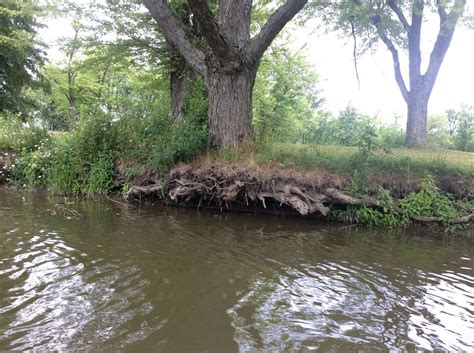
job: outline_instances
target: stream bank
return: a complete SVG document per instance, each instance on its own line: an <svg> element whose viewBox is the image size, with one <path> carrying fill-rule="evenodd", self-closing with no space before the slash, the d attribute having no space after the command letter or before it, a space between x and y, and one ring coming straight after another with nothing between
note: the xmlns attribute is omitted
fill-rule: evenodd
<svg viewBox="0 0 474 353"><path fill-rule="evenodd" d="M108 191L105 195L118 195L127 202L159 202L164 204L190 208L296 216L355 224L364 224L389 228L398 228L413 223L422 223L471 234L474 215L474 178L469 174L455 173L440 173L435 176L413 172L394 173L387 172L349 173L314 167L306 169L275 164L269 165L245 162L232 162L216 159L211 160L197 157L190 163L179 163L167 173L158 174L151 167L132 160L120 160L112 166ZM0 155L0 180L18 187L30 187L26 184L19 184L11 171L20 158L11 153L5 152ZM41 184L48 188L47 171L37 176L43 178ZM75 190L60 190L61 193L69 193ZM59 192L50 187L51 192Z"/></svg>
<svg viewBox="0 0 474 353"><path fill-rule="evenodd" d="M474 191L474 179L459 174L445 175L433 178L415 174L409 174L402 177L381 173L368 175L366 192L362 194L356 190L354 177L348 174L336 173L321 169L304 171L293 168L283 168L276 166L246 165L224 162L210 162L197 160L192 163L176 165L165 177L157 178L149 169L143 168L145 172L131 179L118 174L118 185L126 185L126 191L123 196L126 201L160 200L168 204L187 207L291 215L353 223L366 223L391 227L414 222L419 223L440 224L464 228L474 217L472 206ZM347 218L347 210L353 210L364 209L373 213L372 217L381 217L372 223L362 215ZM428 209L452 202L437 214ZM463 206L448 214L448 207L458 207L457 203ZM425 207L425 215L416 209L421 206ZM386 217L391 217L393 224L386 223ZM412 198L413 206L403 201ZM124 165L118 167L118 171L128 169ZM429 205L417 205L424 202Z"/></svg>

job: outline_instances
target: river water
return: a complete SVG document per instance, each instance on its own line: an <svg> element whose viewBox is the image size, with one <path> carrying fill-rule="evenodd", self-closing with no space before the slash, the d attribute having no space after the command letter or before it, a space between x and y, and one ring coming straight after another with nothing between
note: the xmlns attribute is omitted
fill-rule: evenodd
<svg viewBox="0 0 474 353"><path fill-rule="evenodd" d="M359 351L474 350L474 243L469 240L427 237L421 229L399 233L329 225L298 219L165 208L158 206L124 206L110 202L77 201L35 194L19 193L0 189L0 351L15 350L103 352L216 352Z"/></svg>

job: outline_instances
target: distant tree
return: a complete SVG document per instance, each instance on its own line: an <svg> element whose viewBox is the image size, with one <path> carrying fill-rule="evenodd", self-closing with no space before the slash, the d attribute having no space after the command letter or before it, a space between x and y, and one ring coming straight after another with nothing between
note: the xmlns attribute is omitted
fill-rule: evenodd
<svg viewBox="0 0 474 353"><path fill-rule="evenodd" d="M470 106L463 106L460 110L453 113L457 116L458 124L455 131L454 140L454 145L456 149L463 151L470 152L474 152L474 107Z"/></svg>
<svg viewBox="0 0 474 353"><path fill-rule="evenodd" d="M368 136L365 136L368 131L376 131L376 128L380 126L380 123L377 118L362 114L354 107L349 104L344 110L340 111L336 117L333 116L329 113L322 112L318 114L317 119L318 125L314 133L316 143L330 145L355 146L360 146L362 141Z"/></svg>
<svg viewBox="0 0 474 353"><path fill-rule="evenodd" d="M285 142L314 142L313 138L317 113L324 102L322 98L318 83L318 75L301 54L292 53L279 43L264 55L258 72L253 95L253 123L256 140L262 142L266 140Z"/></svg>
<svg viewBox="0 0 474 353"><path fill-rule="evenodd" d="M453 109L448 109L446 112L447 117L448 121L448 131L450 135L454 135L458 128L460 123L460 118L461 114L457 111Z"/></svg>
<svg viewBox="0 0 474 353"><path fill-rule="evenodd" d="M428 118L427 127L427 145L430 146L442 148L453 148L453 138L449 132L449 127L448 116L445 114L430 114Z"/></svg>
<svg viewBox="0 0 474 353"><path fill-rule="evenodd" d="M208 0L189 0L189 9L196 22L196 28L191 28L183 22L164 0L144 0L145 5L160 27L168 42L172 44L191 67L203 77L207 87L209 103L208 117L211 142L216 146L233 146L252 141L252 92L258 67L263 54L273 40L283 28L306 4L308 0L288 0L276 10L257 34L251 38L252 0L220 0L214 14Z"/></svg>
<svg viewBox="0 0 474 353"><path fill-rule="evenodd" d="M22 88L31 84L35 78L43 61L43 56L42 47L39 42L37 36L37 31L40 26L37 16L39 10L35 1L25 0L2 0L0 4L0 112L7 110L18 111L22 102Z"/></svg>
<svg viewBox="0 0 474 353"><path fill-rule="evenodd" d="M462 17L467 0L438 0L434 1L420 0L374 0L370 1L354 0L329 2L324 0L314 0L313 8L324 13L323 17L327 22L342 30L350 37L363 39L359 46L359 52L371 47L380 40L391 53L393 61L395 78L401 93L407 105L407 116L406 145L411 146L422 145L426 144L427 128L427 112L428 102L443 61L449 47L459 20ZM429 58L427 69L423 73L421 68L422 64L421 44L422 38L422 25L430 8L437 12L440 21L438 33ZM409 62L408 73L408 85L402 73L399 57L399 48L407 49ZM356 48L353 56L357 55Z"/></svg>
<svg viewBox="0 0 474 353"><path fill-rule="evenodd" d="M333 125L333 134L334 140L338 145L347 146L358 146L366 131L370 130L370 128L376 125L375 118L362 114L354 107L349 104L344 110L340 111Z"/></svg>

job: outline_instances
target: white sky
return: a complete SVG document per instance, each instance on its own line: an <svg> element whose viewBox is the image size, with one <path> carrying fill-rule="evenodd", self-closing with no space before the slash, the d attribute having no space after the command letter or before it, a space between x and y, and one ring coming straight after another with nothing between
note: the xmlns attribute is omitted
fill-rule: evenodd
<svg viewBox="0 0 474 353"><path fill-rule="evenodd" d="M393 63L390 53L383 44L378 45L376 52L366 52L358 61L358 68L361 86L359 90L355 72L353 58L353 43L351 39L340 39L334 32L324 36L317 36L313 35L311 39L304 38L306 43L305 52L318 71L322 80L323 93L326 99L329 110L336 112L345 108L349 102L367 114L377 114L385 121L393 120L395 114L405 118L406 106L394 78ZM453 39L442 66L432 93L429 106L429 114L441 114L451 108L457 108L462 104L474 105L474 31L459 26L455 32ZM426 66L437 31L438 23L435 18L432 22L424 24L424 36L429 38L423 44L423 59ZM401 51L400 56L401 64L407 86L407 77L408 63L405 52Z"/></svg>
<svg viewBox="0 0 474 353"><path fill-rule="evenodd" d="M295 41L295 47L302 47L310 62L314 64L315 68L320 75L322 92L326 100L326 109L336 113L344 108L350 103L364 113L379 116L384 122L392 122L395 115L405 117L406 107L394 78L392 61L390 53L380 44L377 51L366 53L359 58L358 63L359 74L361 85L360 90L356 79L352 55L353 45L351 38L341 39L334 33L323 35L312 34L315 26L308 22L306 28L296 30ZM474 30L458 27L441 69L430 100L429 109L429 114L441 114L450 108L458 108L462 104L474 105ZM60 53L53 43L61 36L69 36L73 33L68 20L64 19L56 19L48 22L48 27L41 30L41 36L51 47L48 53L51 60L59 61ZM424 24L424 37L430 38L424 42L424 58L428 58L434 38L437 33L438 21L435 17L428 22ZM407 67L406 54L401 52L402 69Z"/></svg>

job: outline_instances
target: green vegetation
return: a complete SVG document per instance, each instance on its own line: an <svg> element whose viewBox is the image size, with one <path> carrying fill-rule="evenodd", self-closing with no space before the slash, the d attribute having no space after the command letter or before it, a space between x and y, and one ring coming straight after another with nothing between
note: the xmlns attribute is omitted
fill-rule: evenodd
<svg viewBox="0 0 474 353"><path fill-rule="evenodd" d="M293 167L306 170L317 168L322 168L338 172L351 173L360 166L361 162L367 161L367 157L362 153L360 148L356 147L320 145L284 144L275 144L261 145L254 148L228 149L222 149L211 157L230 161L248 164L255 163L267 165L278 165L286 167ZM459 173L467 175L474 175L474 154L465 152L428 148L411 149L405 148L394 148L390 149L378 149L370 154L367 166L371 172L383 172L401 175L408 173L429 173L433 175L441 175L447 173Z"/></svg>
<svg viewBox="0 0 474 353"><path fill-rule="evenodd" d="M132 160L134 165L148 165L153 169L157 176L162 175L178 162L190 159L206 146L206 132L202 117L194 116L178 125L173 125L167 116L150 116L147 120L138 117L115 121L109 115L101 114L93 117L84 117L72 133L49 134L38 127L24 125L16 120L3 126L0 141L4 142L3 149L9 151L12 162L6 172L14 185L26 187L47 187L54 192L84 193L89 195L110 193L114 185L114 176L116 169L116 163L122 160Z"/></svg>
<svg viewBox="0 0 474 353"><path fill-rule="evenodd" d="M441 193L435 184L433 178L428 176L421 183L419 191L411 193L401 200L397 201L392 198L390 191L380 188L378 198L380 202L379 206L375 208L364 205L360 206L349 206L343 210L337 210L331 213L331 217L336 220L353 223L367 224L371 226L378 226L394 228L408 225L411 219L431 222L434 221L442 223L448 231L466 227L466 224L459 223L460 218L473 211L474 207L474 201L462 200L455 200L451 195Z"/></svg>
<svg viewBox="0 0 474 353"><path fill-rule="evenodd" d="M32 103L22 93L22 88L33 85L35 75L39 74L40 66L43 62L43 48L37 37L37 32L41 25L38 20L39 8L34 1L2 0L0 7L0 113L8 110L17 112L22 110L28 105Z"/></svg>
<svg viewBox="0 0 474 353"><path fill-rule="evenodd" d="M378 205L352 205L333 214L336 219L380 226L396 227L408 224L412 216L429 217L450 226L456 218L472 212L472 191L462 202L438 190L433 180L455 176L469 183L474 174L474 108L467 105L428 118L426 147L417 149L404 147L406 132L400 125L398 116L389 125L376 116L366 115L350 105L338 113L325 111L324 96L318 73L300 52L291 51L288 39L277 39L268 50L262 46L254 58L260 65L255 77L245 68L235 68L215 45L208 54L217 57L226 68L216 80L233 84L238 81L242 87L251 87L255 78L253 91L239 92L208 107L212 99L227 94L230 90L212 91L213 82L189 62L189 52L182 56L163 39L160 28L137 3L130 7L113 2L86 9L71 4L62 9L73 18L73 36L60 39L64 61L42 65L40 46L35 36L39 23L38 10L29 2L8 1L0 6L0 45L5 58L0 69L0 178L18 187L47 188L53 192L94 195L128 191L130 182L163 179L176 164L196 160L226 161L237 164L288 168L302 173L314 170L341 175L351 181L342 192L353 197L378 196ZM432 175L434 179L427 179L411 194L385 190L374 186L374 177L408 180L413 178L419 181L425 175ZM194 26L195 17L180 3L171 1L169 5L179 12L181 22ZM262 27L272 12L260 7L253 15L252 31ZM241 127L235 117L229 118L241 99L246 101L245 115L252 113ZM203 33L195 32L196 43L208 43ZM229 79L228 72L235 70L241 77ZM236 126L243 129L240 136L234 136ZM223 120L229 123L221 129Z"/></svg>

